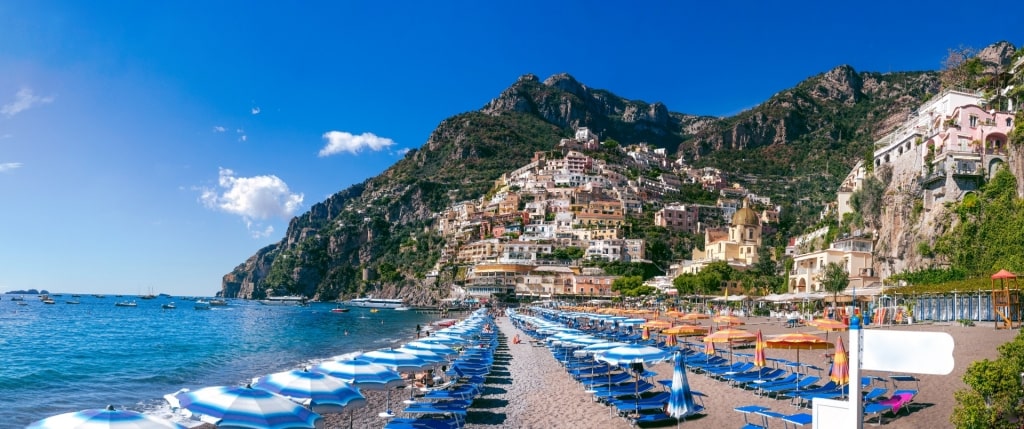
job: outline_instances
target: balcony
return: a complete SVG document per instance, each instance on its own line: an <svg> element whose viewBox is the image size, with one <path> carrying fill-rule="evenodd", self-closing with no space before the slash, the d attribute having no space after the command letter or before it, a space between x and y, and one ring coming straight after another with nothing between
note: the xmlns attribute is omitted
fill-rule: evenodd
<svg viewBox="0 0 1024 429"><path fill-rule="evenodd" d="M954 178L980 178L984 176L983 170L979 168L973 169L967 169L960 168L953 170L952 175L953 173Z"/></svg>
<svg viewBox="0 0 1024 429"><path fill-rule="evenodd" d="M920 183L922 187L926 187L935 183L937 183L946 180L946 174L945 169L938 169L929 174L925 174L920 177Z"/></svg>

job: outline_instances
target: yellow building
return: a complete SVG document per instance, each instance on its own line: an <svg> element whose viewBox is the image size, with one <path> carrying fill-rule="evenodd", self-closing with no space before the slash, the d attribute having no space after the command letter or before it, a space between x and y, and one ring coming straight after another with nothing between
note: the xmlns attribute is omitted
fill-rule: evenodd
<svg viewBox="0 0 1024 429"><path fill-rule="evenodd" d="M681 272L695 274L699 272L708 264L718 261L725 261L735 268L743 271L758 261L758 250L762 242L761 238L762 228L759 214L745 205L732 216L731 225L726 229L705 229L705 247L703 251L695 249L693 253L693 261L689 264L684 264Z"/></svg>

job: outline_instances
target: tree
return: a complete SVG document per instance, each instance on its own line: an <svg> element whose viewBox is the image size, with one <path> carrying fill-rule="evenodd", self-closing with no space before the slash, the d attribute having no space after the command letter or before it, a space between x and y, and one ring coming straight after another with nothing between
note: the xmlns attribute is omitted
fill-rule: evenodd
<svg viewBox="0 0 1024 429"><path fill-rule="evenodd" d="M833 293L834 298L832 302L836 302L838 293L839 293L846 289L849 283L849 275L841 264L834 262L830 262L825 268L821 281L824 290Z"/></svg>
<svg viewBox="0 0 1024 429"><path fill-rule="evenodd" d="M654 292L655 288L651 286L647 286L643 284L643 278L640 276L628 276L618 278L613 281L611 289L627 297L633 297L647 295Z"/></svg>
<svg viewBox="0 0 1024 429"><path fill-rule="evenodd" d="M971 72L976 72L977 66L973 66L971 60L975 57L976 53L975 49L963 46L953 49L949 49L946 57L942 63L943 67L940 76L940 81L942 84L943 88L949 89L966 86L973 76Z"/></svg>

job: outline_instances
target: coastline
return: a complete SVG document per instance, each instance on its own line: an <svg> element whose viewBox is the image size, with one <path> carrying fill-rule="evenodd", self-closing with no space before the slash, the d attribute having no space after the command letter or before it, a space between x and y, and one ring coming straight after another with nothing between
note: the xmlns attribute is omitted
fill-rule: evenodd
<svg viewBox="0 0 1024 429"><path fill-rule="evenodd" d="M597 401L568 375L546 347L531 344L524 333L513 326L506 316L496 318L500 341L492 373L487 377L483 394L474 401L467 414L465 429L527 428L633 428L630 422L618 416L607 406ZM911 331L947 332L954 337L956 346L954 350L955 368L950 375L916 375L920 384L899 388L920 388L908 411L895 416L885 414L882 426L890 428L952 428L949 418L955 405L954 392L965 387L962 376L972 361L998 357L997 347L1015 337L1018 330L995 330L988 326L963 327L958 325L922 323L887 327L868 326L867 329L893 329ZM691 417L688 422L704 427L738 427L744 425L744 416L732 409L746 405L762 405L782 414L811 413L810 408L796 408L786 399L759 397L750 391L730 387L724 382L688 371L687 376L692 389L703 392L706 409L702 415ZM388 421L376 415L384 409L385 392L363 391L367 399L367 406L339 414L324 415L324 428L350 427L361 428L383 427ZM782 320L751 316L741 328L755 333L759 328L765 336L795 332L824 333L811 327L786 328ZM824 354L820 351L804 351L800 361L827 368ZM671 379L673 363L665 362L647 368L657 373L656 379ZM392 408L401 416L401 401L409 392L404 389L396 389L391 393ZM795 351L769 349L768 358L796 359ZM847 342L848 332L833 332L828 335L833 342L838 334ZM517 334L525 341L513 345L510 339ZM877 415L864 420L869 427L877 422ZM889 375L866 370L864 375ZM772 427L782 424L773 420Z"/></svg>

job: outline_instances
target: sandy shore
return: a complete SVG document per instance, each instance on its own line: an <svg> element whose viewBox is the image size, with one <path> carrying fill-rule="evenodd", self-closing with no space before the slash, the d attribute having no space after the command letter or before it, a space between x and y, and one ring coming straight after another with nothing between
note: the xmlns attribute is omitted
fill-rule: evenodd
<svg viewBox="0 0 1024 429"><path fill-rule="evenodd" d="M568 375L545 347L534 346L527 341L516 345L506 340L518 333L525 341L526 335L520 332L505 318L499 318L498 325L502 338L492 373L487 379L484 394L475 401L467 416L467 429L518 428L631 428L629 422L615 415L610 408L598 402ZM972 361L997 358L997 346L1010 340L1017 334L1017 330L994 330L989 323L967 328L951 324L916 324L872 329L891 329L947 332L953 336L956 344L954 355L956 365L953 373L945 376L917 375L920 380L920 392L911 407L909 415L903 412L895 418L887 414L882 426L892 428L952 428L949 418L955 403L953 392L964 387L962 376ZM706 427L739 427L743 425L743 415L734 411L735 407L754 404L765 406L784 414L811 411L792 407L789 400L757 397L753 392L729 387L723 382L689 372L688 377L692 388L707 394L705 414L682 425ZM384 409L384 392L365 392L368 397L368 405L349 414L327 416L327 428L349 427L349 417L354 428L382 427L387 421L376 415ZM809 332L823 334L811 327L787 328L777 319L751 317L743 328L752 332L760 329L765 336L791 332ZM827 361L821 351L803 351L800 361L827 368ZM672 363L661 363L650 368L659 374L659 379L671 379ZM795 351L767 350L768 357L795 360ZM392 408L401 411L402 404L398 403L407 393L401 390L392 392ZM841 334L848 345L847 333L830 333L830 340ZM889 375L866 370L864 375ZM774 421L770 427L782 427L781 422ZM900 388L914 388L913 383Z"/></svg>

